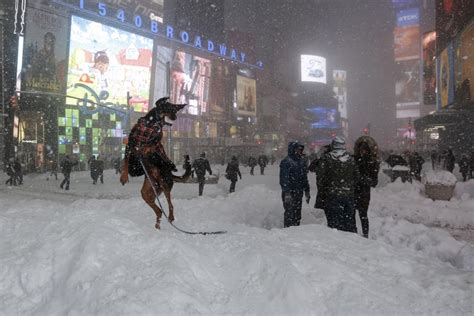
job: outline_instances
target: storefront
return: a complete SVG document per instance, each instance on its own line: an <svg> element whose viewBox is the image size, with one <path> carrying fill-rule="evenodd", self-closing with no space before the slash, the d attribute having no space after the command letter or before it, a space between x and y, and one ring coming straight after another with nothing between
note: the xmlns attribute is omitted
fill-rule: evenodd
<svg viewBox="0 0 474 316"><path fill-rule="evenodd" d="M457 0L451 2L449 6L445 5L443 1L437 1L436 43L437 53L436 59L437 73L437 103L438 111L421 118L415 121L416 135L416 150L443 150L451 147L457 155L470 152L474 149L474 57L474 6L469 2Z"/></svg>
<svg viewBox="0 0 474 316"><path fill-rule="evenodd" d="M128 11L118 5L109 5L93 0L71 1L52 1L50 5L29 2L26 10L25 35L21 40L22 63L19 67L17 88L20 98L18 152L29 161L34 157L35 170L45 169L46 160L52 157L58 162L67 154L80 160L83 167L91 155L98 155L107 161L124 155L124 139L137 119L149 110L157 99L169 95L172 102L188 104L170 131L165 131L164 141L171 157L178 163L185 153L195 157L202 151L209 151L218 160L226 159L226 139L241 138L242 134L232 134L232 127L239 121L245 121L250 126L255 123L257 112L256 73L262 64L233 47L194 35L190 32L174 30L172 26L162 24L156 20L157 13L146 15L136 11L133 16L128 16Z"/></svg>

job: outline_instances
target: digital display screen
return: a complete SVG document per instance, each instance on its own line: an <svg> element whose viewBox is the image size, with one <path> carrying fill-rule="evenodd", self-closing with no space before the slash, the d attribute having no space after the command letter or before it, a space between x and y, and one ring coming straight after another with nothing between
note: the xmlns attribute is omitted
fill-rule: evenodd
<svg viewBox="0 0 474 316"><path fill-rule="evenodd" d="M149 107L149 96L152 60L153 46L153 40L148 38L72 15L69 57L69 65L67 79L67 95L83 98L86 92L91 101L110 107L118 107L122 108L127 105L127 91L130 97L129 104L135 112L147 112ZM68 104L74 104L75 100L68 100Z"/></svg>
<svg viewBox="0 0 474 316"><path fill-rule="evenodd" d="M311 125L312 129L336 129L340 127L338 120L337 109L333 108L317 107L314 107L307 110L312 113L315 119Z"/></svg>

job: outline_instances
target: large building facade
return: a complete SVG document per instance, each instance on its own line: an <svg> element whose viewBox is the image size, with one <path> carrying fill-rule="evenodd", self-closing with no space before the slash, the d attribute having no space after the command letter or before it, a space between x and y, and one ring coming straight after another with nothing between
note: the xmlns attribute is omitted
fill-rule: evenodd
<svg viewBox="0 0 474 316"><path fill-rule="evenodd" d="M5 142L5 158L18 157L32 170L43 170L52 159L56 164L65 155L74 155L84 166L91 155L101 155L106 161L123 155L127 135L136 120L150 109L158 98L169 95L172 102L188 104L172 127L165 131L164 141L171 157L179 161L184 153L196 157L202 151L208 151L212 160L225 161L232 152L254 145L254 139L248 136L248 126L256 123L258 106L257 93L257 78L263 65L253 54L230 42L223 35L223 6L196 2L192 9L186 1L170 2L169 7L165 1L110 1L106 3L94 0L30 1L22 12L9 12L17 18L6 21L9 26L21 29L21 33L7 29L15 54L3 54L11 59L9 63L15 74L11 79L2 81L7 87L5 101L10 96L17 96L19 106L15 109L8 107L6 122L9 141ZM216 27L206 34L206 23L191 19L190 10L199 15L210 8L216 13L212 18Z"/></svg>
<svg viewBox="0 0 474 316"><path fill-rule="evenodd" d="M474 2L467 0L437 0L436 5L436 76L437 90L436 97L437 111L418 119L415 123L417 134L417 149L422 150L444 150L451 147L457 155L474 150L474 134L473 130L474 120Z"/></svg>

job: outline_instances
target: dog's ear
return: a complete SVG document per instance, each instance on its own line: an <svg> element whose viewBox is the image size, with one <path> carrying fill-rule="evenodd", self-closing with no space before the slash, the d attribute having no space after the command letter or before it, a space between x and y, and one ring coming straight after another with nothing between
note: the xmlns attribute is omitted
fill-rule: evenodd
<svg viewBox="0 0 474 316"><path fill-rule="evenodd" d="M167 105L168 103L169 105L169 97L163 97L159 99L155 102L155 106L158 107L163 107Z"/></svg>

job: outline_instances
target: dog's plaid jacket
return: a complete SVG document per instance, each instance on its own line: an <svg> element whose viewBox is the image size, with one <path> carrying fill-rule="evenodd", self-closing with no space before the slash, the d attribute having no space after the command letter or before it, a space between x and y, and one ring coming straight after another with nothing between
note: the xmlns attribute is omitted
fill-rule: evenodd
<svg viewBox="0 0 474 316"><path fill-rule="evenodd" d="M140 118L131 131L128 139L128 143L126 147L125 155L125 159L128 159L130 154L133 152L133 154L145 154L151 152L157 152L166 157L166 154L162 145L161 141L163 134L162 130L162 126L159 121L153 123L149 122L144 118Z"/></svg>

